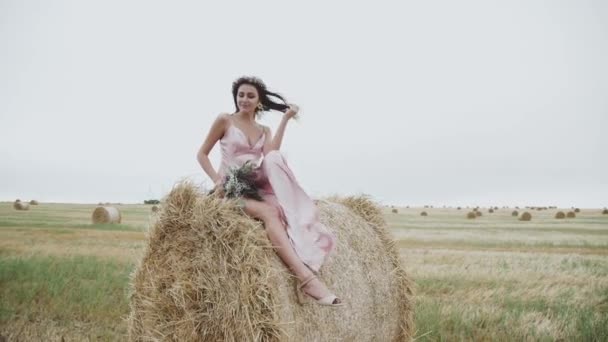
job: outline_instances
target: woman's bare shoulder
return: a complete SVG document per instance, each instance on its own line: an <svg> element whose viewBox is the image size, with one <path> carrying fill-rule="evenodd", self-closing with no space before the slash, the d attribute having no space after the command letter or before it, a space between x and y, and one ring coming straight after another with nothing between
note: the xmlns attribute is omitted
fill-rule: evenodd
<svg viewBox="0 0 608 342"><path fill-rule="evenodd" d="M218 137L218 138L222 136L229 125L230 115L231 114L225 113L219 113L211 126L210 133L210 134Z"/></svg>
<svg viewBox="0 0 608 342"><path fill-rule="evenodd" d="M231 119L231 115L229 113L221 112L223 113L219 113L216 118L214 124L215 127L219 127L226 128L229 124Z"/></svg>
<svg viewBox="0 0 608 342"><path fill-rule="evenodd" d="M216 119L217 121L226 122L231 119L230 118L231 114L230 114L226 112L223 112L219 113Z"/></svg>

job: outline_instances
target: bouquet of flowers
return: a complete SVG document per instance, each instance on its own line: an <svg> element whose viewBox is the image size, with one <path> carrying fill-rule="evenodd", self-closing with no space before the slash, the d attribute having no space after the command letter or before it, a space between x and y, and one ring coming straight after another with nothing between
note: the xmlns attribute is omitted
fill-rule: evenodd
<svg viewBox="0 0 608 342"><path fill-rule="evenodd" d="M223 185L224 195L228 198L238 198L242 197L262 201L262 198L258 191L257 182L258 170L254 163L250 161L246 161L241 167L233 167L228 170Z"/></svg>

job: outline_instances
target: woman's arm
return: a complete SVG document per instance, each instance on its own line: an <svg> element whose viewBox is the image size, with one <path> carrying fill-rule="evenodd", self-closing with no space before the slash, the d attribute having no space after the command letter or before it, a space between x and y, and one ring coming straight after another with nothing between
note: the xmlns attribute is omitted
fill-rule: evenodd
<svg viewBox="0 0 608 342"><path fill-rule="evenodd" d="M262 126L265 132L265 136L263 148L263 154L265 155L274 150L272 144L273 139L272 134L270 128L266 126Z"/></svg>
<svg viewBox="0 0 608 342"><path fill-rule="evenodd" d="M285 131L289 118L288 118L284 115L271 142L271 150L280 150L280 149Z"/></svg>
<svg viewBox="0 0 608 342"><path fill-rule="evenodd" d="M208 157L211 150L219 139L223 136L228 124L228 114L222 113L216 119L212 125L204 141L197 154L197 160L205 172L216 185L222 181L218 173L214 169Z"/></svg>
<svg viewBox="0 0 608 342"><path fill-rule="evenodd" d="M279 125L276 133L273 138L270 131L269 127L265 127L267 137L272 137L272 139L267 139L264 148L264 155L274 150L280 150L280 149L285 131L288 121L298 113L299 109L298 105L291 104L289 109L285 112Z"/></svg>

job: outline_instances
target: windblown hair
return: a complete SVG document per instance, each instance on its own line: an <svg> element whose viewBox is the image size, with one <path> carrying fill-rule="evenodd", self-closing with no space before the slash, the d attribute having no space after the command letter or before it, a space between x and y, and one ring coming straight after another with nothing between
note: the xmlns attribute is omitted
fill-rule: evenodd
<svg viewBox="0 0 608 342"><path fill-rule="evenodd" d="M276 93L269 91L266 86L264 82L260 79L256 77L243 76L234 81L232 85L232 90L233 98L236 110L237 112L239 109L237 103L237 96L238 90L240 86L245 84L253 86L257 89L258 94L261 103L263 107L263 111L274 110L284 112L289 108L284 97ZM281 102L274 101L270 97L278 98Z"/></svg>

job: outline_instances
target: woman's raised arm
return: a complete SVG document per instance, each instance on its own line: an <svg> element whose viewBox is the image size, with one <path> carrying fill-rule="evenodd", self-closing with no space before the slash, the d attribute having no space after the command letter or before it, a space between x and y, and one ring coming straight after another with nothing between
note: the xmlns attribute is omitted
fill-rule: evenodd
<svg viewBox="0 0 608 342"><path fill-rule="evenodd" d="M290 108L285 112L279 125L276 133L272 139L268 139L264 146L264 155L274 150L280 150L287 123L292 118L297 115L299 109L298 105L290 104ZM266 128L267 129L266 136L271 138L270 129Z"/></svg>

